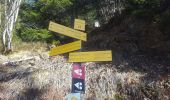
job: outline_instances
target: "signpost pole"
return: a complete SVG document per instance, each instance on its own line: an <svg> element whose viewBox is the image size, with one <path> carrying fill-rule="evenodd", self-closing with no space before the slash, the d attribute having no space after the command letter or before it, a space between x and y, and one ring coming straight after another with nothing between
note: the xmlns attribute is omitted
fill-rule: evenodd
<svg viewBox="0 0 170 100"><path fill-rule="evenodd" d="M72 70L72 91L70 92L75 93L85 93L85 68L83 67L86 67L81 65L83 64L79 63L73 63ZM77 17L77 11L76 6L77 2L76 4L77 1L75 0L74 3L75 1L74 5L75 3L73 10L74 10L73 13L71 20L72 24L71 22L71 27L80 31L81 29L81 25L84 25L84 29L85 28L85 24L80 24L80 28L79 29L79 24L76 22L75 17ZM79 51L80 52L82 51L82 47ZM74 26L78 26L77 28ZM85 30L86 29L82 30L85 31Z"/></svg>
<svg viewBox="0 0 170 100"><path fill-rule="evenodd" d="M85 66L80 62L75 62L77 63L73 63L72 69L73 67L72 72L72 91L70 92L75 93L85 93ZM71 25L75 25L71 27L75 29L76 29L80 31L85 30L85 22L84 20L82 25L81 23L79 25L79 21L80 23L81 21L81 20L76 19L73 21L71 21L75 23ZM79 51L80 52L82 51L82 47ZM83 29L82 27L83 25Z"/></svg>

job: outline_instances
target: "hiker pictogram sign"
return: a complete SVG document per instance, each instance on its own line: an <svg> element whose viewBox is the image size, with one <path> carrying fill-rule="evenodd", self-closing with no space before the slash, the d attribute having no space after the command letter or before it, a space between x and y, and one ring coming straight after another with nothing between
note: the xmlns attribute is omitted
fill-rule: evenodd
<svg viewBox="0 0 170 100"><path fill-rule="evenodd" d="M72 82L72 93L85 93L85 80L81 79L74 79L73 77Z"/></svg>

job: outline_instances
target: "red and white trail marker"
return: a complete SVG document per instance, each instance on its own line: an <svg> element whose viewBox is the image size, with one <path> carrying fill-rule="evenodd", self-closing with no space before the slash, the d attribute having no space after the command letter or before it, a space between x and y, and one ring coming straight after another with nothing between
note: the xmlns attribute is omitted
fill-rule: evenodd
<svg viewBox="0 0 170 100"><path fill-rule="evenodd" d="M85 77L85 65L81 64L83 65L79 64L75 64L75 62L73 65L72 78L83 79L84 81Z"/></svg>

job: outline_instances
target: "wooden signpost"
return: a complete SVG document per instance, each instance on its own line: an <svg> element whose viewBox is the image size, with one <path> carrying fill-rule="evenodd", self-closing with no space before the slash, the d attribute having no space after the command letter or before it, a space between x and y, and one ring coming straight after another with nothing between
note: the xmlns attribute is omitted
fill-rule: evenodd
<svg viewBox="0 0 170 100"><path fill-rule="evenodd" d="M51 56L55 56L59 54L63 54L69 52L81 49L81 41L80 40L75 42L74 42L60 46L56 47L51 49L49 55Z"/></svg>
<svg viewBox="0 0 170 100"><path fill-rule="evenodd" d="M87 39L87 34L83 32L75 30L65 26L52 22L50 22L49 26L49 30L59 33L63 35L67 36L81 40L86 41Z"/></svg>
<svg viewBox="0 0 170 100"><path fill-rule="evenodd" d="M68 95L68 100L80 100L80 93L85 93L85 68L84 64L79 63L82 62L90 62L107 61L112 61L112 51L110 50L106 50L108 51L100 51L82 52L77 52L69 53L69 62L75 62L73 63L72 76L72 89L71 92L73 93ZM84 41L88 40L87 39L87 34L84 32L81 31L85 31L85 20L75 19L74 25L74 29L68 27L52 22L49 23L49 30L56 32L60 34L74 38L80 40L71 43L56 47L51 49L49 54L50 56L54 56L60 54L66 53L77 50L81 50L81 40ZM77 93L79 94L74 94Z"/></svg>
<svg viewBox="0 0 170 100"><path fill-rule="evenodd" d="M72 72L72 91L70 92L75 93L85 93L85 67L82 63L78 63L77 62L73 63L72 69L73 67ZM74 24L74 29L75 29L79 31L85 31L85 20L75 19ZM81 51L81 50L82 49L78 50Z"/></svg>

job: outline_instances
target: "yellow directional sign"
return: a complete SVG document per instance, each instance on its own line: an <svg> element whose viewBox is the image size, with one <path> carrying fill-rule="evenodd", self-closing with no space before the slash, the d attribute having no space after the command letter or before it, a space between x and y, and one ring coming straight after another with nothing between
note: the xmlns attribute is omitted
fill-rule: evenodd
<svg viewBox="0 0 170 100"><path fill-rule="evenodd" d="M56 55L65 53L77 50L81 49L81 41L77 41L75 42L74 42L60 46L56 47L51 49L49 55L51 56L55 56Z"/></svg>
<svg viewBox="0 0 170 100"><path fill-rule="evenodd" d="M49 30L62 34L66 36L67 36L78 39L85 41L87 40L87 34L83 32L75 30L65 26L52 22L50 22L49 26Z"/></svg>
<svg viewBox="0 0 170 100"><path fill-rule="evenodd" d="M74 29L85 31L85 20L75 19L74 24Z"/></svg>
<svg viewBox="0 0 170 100"><path fill-rule="evenodd" d="M78 52L70 53L69 56L69 62L90 62L105 61L112 61L112 51L94 51L92 52Z"/></svg>

